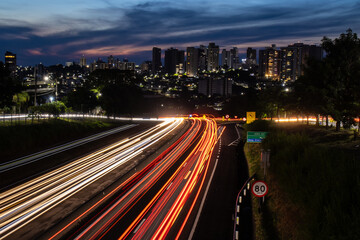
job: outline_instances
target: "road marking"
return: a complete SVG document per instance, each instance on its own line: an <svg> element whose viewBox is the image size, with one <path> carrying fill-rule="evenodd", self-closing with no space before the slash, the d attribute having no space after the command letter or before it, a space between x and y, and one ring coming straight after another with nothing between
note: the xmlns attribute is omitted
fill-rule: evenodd
<svg viewBox="0 0 360 240"><path fill-rule="evenodd" d="M237 132L238 136L239 137L227 146L237 146L239 144L241 137L238 129L236 125L235 124L235 128Z"/></svg>
<svg viewBox="0 0 360 240"><path fill-rule="evenodd" d="M134 234L137 232L142 225L146 219L147 218L144 218L137 227L134 232Z"/></svg>
<svg viewBox="0 0 360 240"><path fill-rule="evenodd" d="M166 189L167 190L170 188L173 182L171 182Z"/></svg>
<svg viewBox="0 0 360 240"><path fill-rule="evenodd" d="M195 232L196 227L199 220L199 218L203 208L207 194L213 178L217 165L218 161L218 160L217 158L211 175L208 183L203 197L200 205L199 210L196 216L196 218L195 220L189 236L189 238L190 240L192 239ZM221 145L221 141L220 139L220 143Z"/></svg>
<svg viewBox="0 0 360 240"><path fill-rule="evenodd" d="M185 181L187 179L191 172L190 170L184 179Z"/></svg>

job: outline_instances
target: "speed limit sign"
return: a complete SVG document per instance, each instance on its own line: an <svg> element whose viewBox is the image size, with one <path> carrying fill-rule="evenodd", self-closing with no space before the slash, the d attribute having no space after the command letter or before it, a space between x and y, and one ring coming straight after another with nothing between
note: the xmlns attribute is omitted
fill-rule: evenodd
<svg viewBox="0 0 360 240"><path fill-rule="evenodd" d="M261 197L265 196L268 192L268 188L267 184L263 181L257 181L252 184L252 193L257 197Z"/></svg>

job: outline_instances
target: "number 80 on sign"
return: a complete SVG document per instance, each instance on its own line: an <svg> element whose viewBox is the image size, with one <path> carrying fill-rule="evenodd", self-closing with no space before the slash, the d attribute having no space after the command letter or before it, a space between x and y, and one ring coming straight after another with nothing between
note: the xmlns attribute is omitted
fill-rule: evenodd
<svg viewBox="0 0 360 240"><path fill-rule="evenodd" d="M261 197L265 196L268 192L268 188L267 184L263 181L255 181L252 185L252 193L257 197Z"/></svg>

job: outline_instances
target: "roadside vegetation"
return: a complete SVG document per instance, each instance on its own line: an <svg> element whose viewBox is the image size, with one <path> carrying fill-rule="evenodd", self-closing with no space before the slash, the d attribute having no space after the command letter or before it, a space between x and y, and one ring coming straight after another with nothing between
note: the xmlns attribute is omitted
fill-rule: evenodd
<svg viewBox="0 0 360 240"><path fill-rule="evenodd" d="M0 126L0 158L2 162L13 159L16 156L27 154L39 151L49 147L94 134L98 132L104 131L120 124L120 123L92 120L88 119L82 120L54 119L44 120L36 121L32 124L20 124L9 126L10 125Z"/></svg>
<svg viewBox="0 0 360 240"><path fill-rule="evenodd" d="M270 133L262 144L245 143L245 152L249 165L250 174L256 173L259 179L265 179L269 187L269 193L260 212L258 199L253 198L253 208L255 227L255 239L360 239L360 191L360 178L359 140L354 138L353 132L345 130L338 132L333 129L327 130L321 127L301 125L267 125L257 121L246 126L246 130L270 131ZM270 165L265 178L260 163L260 151L262 148L271 150Z"/></svg>

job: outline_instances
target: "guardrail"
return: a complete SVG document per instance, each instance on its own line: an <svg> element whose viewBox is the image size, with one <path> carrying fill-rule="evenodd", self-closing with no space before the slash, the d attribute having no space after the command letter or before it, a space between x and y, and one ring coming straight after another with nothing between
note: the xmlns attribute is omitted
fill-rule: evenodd
<svg viewBox="0 0 360 240"><path fill-rule="evenodd" d="M64 118L74 118L72 119L81 118L106 119L118 120L125 121L164 121L164 118L136 117L125 117L107 116L91 114L81 114L77 113L75 114L63 114L59 115L59 117ZM30 124L35 120L51 119L54 116L50 114L39 114L35 115L27 114L1 114L0 117L0 122L6 123L15 124L22 121L26 124L28 123Z"/></svg>
<svg viewBox="0 0 360 240"><path fill-rule="evenodd" d="M237 240L239 239L240 221L240 216L241 206L244 201L244 198L251 198L250 183L251 181L255 180L255 174L250 177L247 180L239 192L236 199L235 208L234 221L233 240Z"/></svg>

